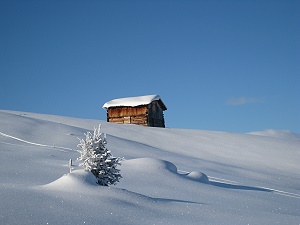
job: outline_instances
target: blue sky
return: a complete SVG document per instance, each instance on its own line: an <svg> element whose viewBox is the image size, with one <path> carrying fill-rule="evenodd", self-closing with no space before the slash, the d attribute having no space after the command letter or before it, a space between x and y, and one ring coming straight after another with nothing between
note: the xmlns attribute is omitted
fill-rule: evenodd
<svg viewBox="0 0 300 225"><path fill-rule="evenodd" d="M237 132L247 132L268 129L282 129L300 133L300 1L288 0L253 0L249 1L231 0L226 1L216 0L193 0L185 1L173 0L99 1L53 0L49 1L31 0L24 1L0 0L0 109L16 110L94 119L106 119L106 112L101 106L106 102L115 98L154 94L159 94L168 108L165 112L166 127Z"/></svg>

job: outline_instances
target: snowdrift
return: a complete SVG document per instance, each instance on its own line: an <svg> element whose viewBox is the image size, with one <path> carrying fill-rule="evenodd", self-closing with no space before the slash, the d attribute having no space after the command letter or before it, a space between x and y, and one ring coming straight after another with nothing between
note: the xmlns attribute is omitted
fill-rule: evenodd
<svg viewBox="0 0 300 225"><path fill-rule="evenodd" d="M2 110L0 114L0 168L0 194L1 198L0 211L0 224L100 224L139 224L294 224L300 224L300 183L299 179L300 143L298 135L285 131L267 131L244 134L194 130L152 128L133 125L119 125L99 121ZM84 138L84 133L91 130L102 123L102 131L107 133L108 147L114 156L126 158L120 167L123 178L115 186L105 187L97 185L95 177L77 166L76 159L79 155L77 151L78 138ZM71 158L75 164L72 173L69 173L68 163Z"/></svg>

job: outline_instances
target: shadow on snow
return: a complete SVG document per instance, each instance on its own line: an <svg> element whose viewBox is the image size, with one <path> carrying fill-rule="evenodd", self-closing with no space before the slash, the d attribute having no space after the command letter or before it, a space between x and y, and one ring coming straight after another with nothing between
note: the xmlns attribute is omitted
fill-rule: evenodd
<svg viewBox="0 0 300 225"><path fill-rule="evenodd" d="M209 183L214 186L220 187L223 188L233 189L242 190L259 191L268 192L274 192L271 190L267 189L258 187L254 187L241 185L237 185L225 183L218 182L212 181L209 182Z"/></svg>

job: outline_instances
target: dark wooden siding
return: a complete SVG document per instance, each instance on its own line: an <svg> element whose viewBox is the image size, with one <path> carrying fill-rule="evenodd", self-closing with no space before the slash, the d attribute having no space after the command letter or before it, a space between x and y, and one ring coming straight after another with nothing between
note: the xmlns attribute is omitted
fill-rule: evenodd
<svg viewBox="0 0 300 225"><path fill-rule="evenodd" d="M163 111L158 101L153 101L152 103L148 105L148 126L155 127L165 127L165 124Z"/></svg>

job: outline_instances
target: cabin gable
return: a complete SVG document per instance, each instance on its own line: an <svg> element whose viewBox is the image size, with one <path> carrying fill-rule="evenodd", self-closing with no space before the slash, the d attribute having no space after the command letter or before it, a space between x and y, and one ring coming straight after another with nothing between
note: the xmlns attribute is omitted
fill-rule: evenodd
<svg viewBox="0 0 300 225"><path fill-rule="evenodd" d="M165 127L165 124L163 110L161 107L161 106L158 101L152 101L148 106L148 113L147 111L148 119L148 126L155 127Z"/></svg>

